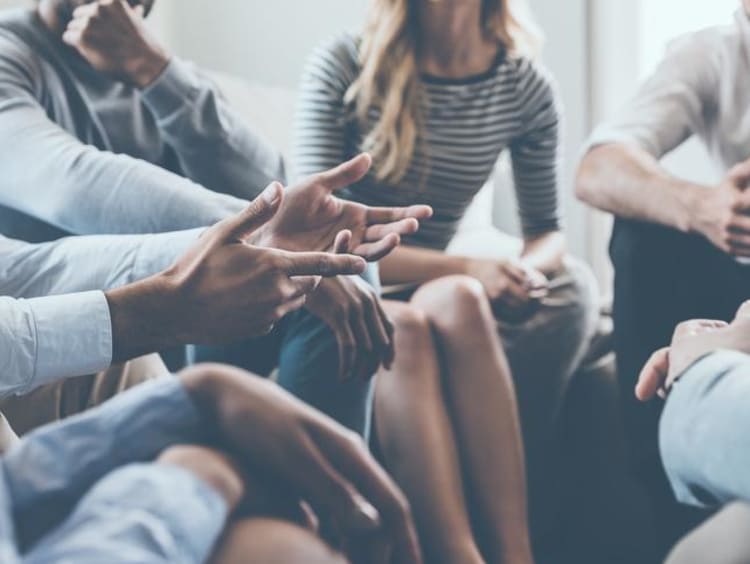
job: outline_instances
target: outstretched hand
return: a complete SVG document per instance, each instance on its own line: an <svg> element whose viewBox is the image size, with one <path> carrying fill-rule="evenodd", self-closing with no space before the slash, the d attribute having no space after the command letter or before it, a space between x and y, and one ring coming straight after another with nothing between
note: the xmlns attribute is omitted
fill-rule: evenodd
<svg viewBox="0 0 750 564"><path fill-rule="evenodd" d="M256 245L296 251L326 251L338 246L342 232L349 231L352 235L347 251L371 261L379 260L392 251L400 242L400 236L415 233L419 227L419 220L428 218L433 214L430 206L418 205L406 207L371 207L336 197L335 193L362 179L370 169L372 162L370 155L361 154L333 169L316 174L286 189L284 202L276 216L261 230L253 241Z"/></svg>

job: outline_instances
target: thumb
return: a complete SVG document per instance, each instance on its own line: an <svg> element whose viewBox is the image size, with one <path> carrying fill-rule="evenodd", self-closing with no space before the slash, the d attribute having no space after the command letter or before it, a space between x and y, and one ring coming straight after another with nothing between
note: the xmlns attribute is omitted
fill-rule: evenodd
<svg viewBox="0 0 750 564"><path fill-rule="evenodd" d="M227 220L221 229L219 236L222 240L237 240L244 241L254 232L270 220L277 213L283 198L283 186L277 182L273 182L254 200L242 212Z"/></svg>
<svg viewBox="0 0 750 564"><path fill-rule="evenodd" d="M636 397L641 401L647 401L653 398L666 382L669 369L669 348L662 348L654 353L649 359L643 368L639 376L635 391Z"/></svg>
<svg viewBox="0 0 750 564"><path fill-rule="evenodd" d="M728 174L729 179L739 188L742 189L746 188L750 180L750 159L737 164L731 168Z"/></svg>

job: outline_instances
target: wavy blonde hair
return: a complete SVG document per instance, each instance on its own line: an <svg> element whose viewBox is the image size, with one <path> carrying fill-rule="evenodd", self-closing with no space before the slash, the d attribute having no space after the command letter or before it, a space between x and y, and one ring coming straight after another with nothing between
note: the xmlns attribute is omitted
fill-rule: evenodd
<svg viewBox="0 0 750 564"><path fill-rule="evenodd" d="M417 0L372 0L362 37L359 54L361 70L357 79L347 91L345 101L353 106L356 119L365 127L372 107L381 110L376 126L365 136L363 149L371 153L376 164L375 175L378 180L396 183L403 178L416 148L420 120L419 109L420 90L417 57ZM488 37L497 39L509 55L535 57L541 46L542 36L532 19L525 0L482 0L480 25Z"/></svg>

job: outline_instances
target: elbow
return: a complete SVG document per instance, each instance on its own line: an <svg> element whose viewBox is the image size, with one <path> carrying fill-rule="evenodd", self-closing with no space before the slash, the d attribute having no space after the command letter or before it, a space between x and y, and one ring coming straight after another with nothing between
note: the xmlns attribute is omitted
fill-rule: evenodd
<svg viewBox="0 0 750 564"><path fill-rule="evenodd" d="M596 197L599 186L596 171L598 167L598 161L601 157L596 154L599 149L592 149L583 158L577 170L575 180L575 194L577 199L582 202L592 205L596 205Z"/></svg>

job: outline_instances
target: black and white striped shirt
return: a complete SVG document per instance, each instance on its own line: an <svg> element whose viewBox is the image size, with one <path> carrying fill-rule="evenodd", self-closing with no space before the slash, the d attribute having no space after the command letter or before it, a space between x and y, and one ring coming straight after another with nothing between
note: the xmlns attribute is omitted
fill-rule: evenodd
<svg viewBox="0 0 750 564"><path fill-rule="evenodd" d="M443 250L449 244L467 207L489 177L498 158L505 149L510 149L519 210L524 236L530 238L559 228L560 220L557 193L560 148L559 143L560 114L556 96L548 75L527 59L501 56L491 69L482 75L456 80L421 76L421 127L414 155L404 178L395 186L377 181L372 174L342 194L346 197L369 205L398 206L419 203L434 206L434 218L424 222L418 234L405 239L403 243ZM344 101L345 93L359 73L357 36L346 34L317 49L310 58L301 84L301 97L296 116L293 161L298 175L305 176L334 166L359 153L365 133ZM376 123L380 111L371 109L369 127Z"/></svg>

